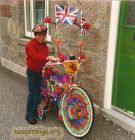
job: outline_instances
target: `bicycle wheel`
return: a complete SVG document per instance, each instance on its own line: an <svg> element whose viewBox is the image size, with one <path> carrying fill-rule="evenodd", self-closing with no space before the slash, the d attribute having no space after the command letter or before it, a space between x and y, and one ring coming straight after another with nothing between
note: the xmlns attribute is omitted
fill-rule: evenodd
<svg viewBox="0 0 135 140"><path fill-rule="evenodd" d="M69 132L73 135L77 137L82 137L86 135L92 127L94 115L93 108L92 104L88 96L84 90L78 87L73 87L69 92L69 94L65 94L63 97L61 106L62 116L64 124Z"/></svg>

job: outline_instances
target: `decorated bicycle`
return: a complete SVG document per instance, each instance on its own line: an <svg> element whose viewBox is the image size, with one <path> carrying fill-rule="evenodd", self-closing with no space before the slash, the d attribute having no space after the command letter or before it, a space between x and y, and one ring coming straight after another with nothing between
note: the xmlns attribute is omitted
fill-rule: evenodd
<svg viewBox="0 0 135 140"><path fill-rule="evenodd" d="M54 23L55 27L56 34L55 41L58 57L49 56L48 61L45 65L42 71L42 77L43 81L41 87L42 100L38 107L38 115L41 120L43 119L44 114L46 111L50 111L51 107L55 104L59 107L59 118L64 124L69 132L73 135L77 137L82 137L86 135L92 127L94 114L93 109L92 103L86 92L78 85L77 80L76 78L81 65L85 57L82 53L82 51L84 47L84 42L83 38L86 33L86 31L90 29L90 24L86 22L81 11L81 21L78 23L76 16L78 11L79 10L73 7L69 7L68 5L63 6L57 5L55 7L55 15L56 19L55 24L50 17L46 17L44 21L46 22L44 23ZM59 47L61 44L61 40L59 36L58 25L58 24L62 22L76 25L79 27L81 33L80 46L80 52L79 57L73 56L68 56L60 53L60 51Z"/></svg>

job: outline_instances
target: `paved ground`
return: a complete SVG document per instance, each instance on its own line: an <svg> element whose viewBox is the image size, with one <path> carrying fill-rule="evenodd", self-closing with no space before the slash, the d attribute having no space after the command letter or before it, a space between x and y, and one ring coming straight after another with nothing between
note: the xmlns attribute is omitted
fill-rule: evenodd
<svg viewBox="0 0 135 140"><path fill-rule="evenodd" d="M27 95L28 94L27 89L27 79L10 71L0 66L0 140L23 140L23 138L14 138L11 134L11 129L15 127L29 127L30 125L26 122L25 117L25 111ZM110 121L104 118L99 115L96 115L95 117L93 129L90 131L86 137L82 138L84 140L88 140L86 139L93 140L135 140L135 136L131 133L129 133ZM64 135L63 140L69 139L72 140L77 140L77 138L73 137L65 128L63 124L58 120L57 114L54 109L53 111L48 114L46 120L37 124L36 126L38 127L42 126L47 127L58 127L64 130ZM37 140L40 138L30 138L30 140Z"/></svg>

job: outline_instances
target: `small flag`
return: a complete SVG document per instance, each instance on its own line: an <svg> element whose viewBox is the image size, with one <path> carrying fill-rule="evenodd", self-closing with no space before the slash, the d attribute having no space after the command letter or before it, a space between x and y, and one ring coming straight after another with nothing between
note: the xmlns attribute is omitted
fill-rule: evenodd
<svg viewBox="0 0 135 140"><path fill-rule="evenodd" d="M80 24L81 30L81 34L86 35L87 32L85 28L84 27L85 23L86 25L86 21L83 15L82 14L82 18Z"/></svg>
<svg viewBox="0 0 135 140"><path fill-rule="evenodd" d="M82 16L81 21L79 25L80 25L81 31L82 34L86 35L88 29L89 31L90 28L90 24L86 22L86 21L83 15Z"/></svg>

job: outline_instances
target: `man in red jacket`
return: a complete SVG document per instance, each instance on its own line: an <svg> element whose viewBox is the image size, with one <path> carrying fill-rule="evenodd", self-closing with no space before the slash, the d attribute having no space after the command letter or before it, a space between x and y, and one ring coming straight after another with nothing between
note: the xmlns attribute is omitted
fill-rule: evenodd
<svg viewBox="0 0 135 140"><path fill-rule="evenodd" d="M33 30L35 38L30 41L26 46L26 59L27 69L26 74L27 72L28 85L29 93L27 101L26 114L26 120L31 124L36 124L37 122L37 107L40 101L40 88L42 72L42 69L46 62L46 58L48 57L48 48L45 42L45 39L47 31L47 27L43 25L36 25Z"/></svg>

